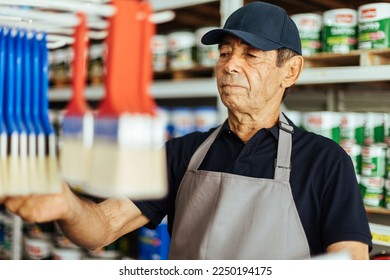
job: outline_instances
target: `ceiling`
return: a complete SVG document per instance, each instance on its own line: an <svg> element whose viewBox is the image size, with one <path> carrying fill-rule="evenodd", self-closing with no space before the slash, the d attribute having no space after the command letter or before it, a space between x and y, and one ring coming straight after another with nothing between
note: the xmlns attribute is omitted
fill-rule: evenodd
<svg viewBox="0 0 390 280"><path fill-rule="evenodd" d="M187 29L193 31L201 27L212 26L220 26L220 12L219 14L220 5L219 1L215 1L208 3L181 8L175 10L176 16L174 20L157 26L157 32L161 34L166 34L175 30ZM332 9L347 8L358 9L359 6L366 4L377 2L379 1L355 0L307 0L303 1L291 0L264 0L264 1L283 7L289 15L300 13L314 13L312 12L320 13ZM255 2L252 0L244 0L244 3ZM390 1L380 1L389 3Z"/></svg>

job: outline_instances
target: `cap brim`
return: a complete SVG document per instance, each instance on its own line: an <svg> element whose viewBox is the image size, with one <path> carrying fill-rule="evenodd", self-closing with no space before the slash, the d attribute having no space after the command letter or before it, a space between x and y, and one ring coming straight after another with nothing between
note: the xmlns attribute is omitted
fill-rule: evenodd
<svg viewBox="0 0 390 280"><path fill-rule="evenodd" d="M201 42L205 45L221 44L222 40L225 35L232 35L237 37L244 41L248 44L258 49L269 51L267 50L274 50L282 48L283 46L275 42L258 37L250 33L243 31L239 30L225 29L215 29L208 32L201 38Z"/></svg>

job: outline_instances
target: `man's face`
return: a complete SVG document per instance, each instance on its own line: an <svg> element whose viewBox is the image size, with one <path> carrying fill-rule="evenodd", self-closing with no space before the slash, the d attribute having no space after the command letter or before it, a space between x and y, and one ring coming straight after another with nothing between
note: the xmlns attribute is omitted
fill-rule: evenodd
<svg viewBox="0 0 390 280"><path fill-rule="evenodd" d="M283 67L276 67L277 55L277 51L263 51L255 48L249 45L237 38L232 36L226 36L219 48L220 56L216 66L217 87L222 101L230 111L247 114L257 114L265 107L275 105L279 106L283 95L284 89L281 84L283 77Z"/></svg>

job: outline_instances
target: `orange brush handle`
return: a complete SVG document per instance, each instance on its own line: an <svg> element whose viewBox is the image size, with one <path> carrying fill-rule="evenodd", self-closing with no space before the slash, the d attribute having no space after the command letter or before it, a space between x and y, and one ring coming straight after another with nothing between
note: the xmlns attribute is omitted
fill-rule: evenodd
<svg viewBox="0 0 390 280"><path fill-rule="evenodd" d="M77 13L80 20L80 24L76 27L74 39L75 39L73 46L73 55L74 55L72 63L72 95L70 100L66 109L66 114L80 116L89 111L89 107L84 97L85 87L86 71L87 51L89 42L88 37L87 19L85 13Z"/></svg>
<svg viewBox="0 0 390 280"><path fill-rule="evenodd" d="M141 62L140 42L141 32L139 21L139 1L131 0L114 0L113 3L117 10L116 14L110 18L109 34L106 41L108 49L106 65L105 88L105 97L102 102L99 109L99 115L118 116L123 113L128 112L140 112L140 102L137 92L139 88L140 79L139 66Z"/></svg>
<svg viewBox="0 0 390 280"><path fill-rule="evenodd" d="M141 99L142 112L152 114L154 115L156 106L155 100L150 93L150 87L153 81L153 68L152 43L152 39L156 32L156 28L154 23L150 21L150 17L152 14L152 9L148 1L145 1L140 4L142 13L146 13L142 23L142 29L143 29L141 50L142 52L141 58L142 58L140 73L141 73L141 81L139 94Z"/></svg>

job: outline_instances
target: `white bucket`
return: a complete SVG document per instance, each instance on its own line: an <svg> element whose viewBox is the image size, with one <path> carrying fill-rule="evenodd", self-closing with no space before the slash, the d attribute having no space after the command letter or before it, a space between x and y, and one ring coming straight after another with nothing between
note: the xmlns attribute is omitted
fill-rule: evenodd
<svg viewBox="0 0 390 280"><path fill-rule="evenodd" d="M302 56L309 56L321 52L321 38L322 20L322 16L318 14L312 13L303 13L301 14L297 14L290 16L297 26L301 40L302 48Z"/></svg>
<svg viewBox="0 0 390 280"><path fill-rule="evenodd" d="M357 11L353 9L335 9L323 12L323 52L340 53L347 53L356 48L357 44Z"/></svg>
<svg viewBox="0 0 390 280"><path fill-rule="evenodd" d="M195 121L196 127L196 131L205 132L209 131L212 128L216 127L218 123L218 115L217 108L214 106L202 106L194 109Z"/></svg>
<svg viewBox="0 0 390 280"><path fill-rule="evenodd" d="M195 36L194 32L184 31L171 32L173 33L168 34L168 44L169 62L170 68L174 70L187 69L193 67L195 63L195 50L196 46L195 41Z"/></svg>
<svg viewBox="0 0 390 280"><path fill-rule="evenodd" d="M153 36L152 40L153 62L153 70L156 71L162 71L166 70L168 62L168 39L166 35L156 34L158 35Z"/></svg>
<svg viewBox="0 0 390 280"><path fill-rule="evenodd" d="M358 8L358 19L359 23L358 28L359 49L381 49L390 47L389 36L390 38L390 3L373 3L369 4L363 5Z"/></svg>
<svg viewBox="0 0 390 280"><path fill-rule="evenodd" d="M214 29L218 28L220 27L204 27L197 29L195 32L196 39L197 53L197 60L199 65L207 67L214 66L219 58L219 54L218 45L214 44L215 45L205 45L201 43L201 39L205 33Z"/></svg>

